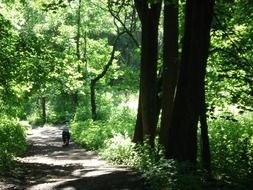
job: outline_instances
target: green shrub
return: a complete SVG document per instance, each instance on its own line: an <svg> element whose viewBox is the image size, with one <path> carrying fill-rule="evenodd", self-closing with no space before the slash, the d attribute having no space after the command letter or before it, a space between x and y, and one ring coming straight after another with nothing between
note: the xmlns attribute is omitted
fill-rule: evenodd
<svg viewBox="0 0 253 190"><path fill-rule="evenodd" d="M90 110L88 109L89 107L82 104L81 106L77 107L76 112L74 117L74 121L84 121L90 118L91 118Z"/></svg>
<svg viewBox="0 0 253 190"><path fill-rule="evenodd" d="M12 162L14 157L21 154L25 152L26 148L25 129L16 120L7 118L8 117L1 117L0 130L0 170L2 171L7 170L11 168Z"/></svg>
<svg viewBox="0 0 253 190"><path fill-rule="evenodd" d="M130 110L128 110L124 108L125 109L114 109L114 114L112 114L110 118L108 118L105 122L104 120L100 120L94 121L90 119L88 119L84 121L75 121L71 123L71 129L72 135L76 142L89 149L93 149L93 150L102 148L104 145L106 140L110 139L114 134L128 134L132 135L133 128L134 124L134 119L133 115Z"/></svg>
<svg viewBox="0 0 253 190"><path fill-rule="evenodd" d="M102 157L103 158L113 162L114 163L124 165L133 166L133 163L136 159L137 154L136 153L134 147L135 149L135 144L132 142L130 137L126 134L123 135L119 133L115 134L114 135L112 138L105 141L103 149L100 150L100 154Z"/></svg>
<svg viewBox="0 0 253 190"><path fill-rule="evenodd" d="M168 160L164 159L162 148L156 142L156 147L152 150L146 143L142 146L134 144L131 139L127 134L123 135L119 133L114 135L111 139L105 141L105 145L103 149L100 150L100 154L103 158L108 160L114 163L128 166L136 169L142 172L144 176L150 183L153 189L160 189L164 188L169 189L166 187L171 187L171 188L175 186L175 180L174 175L176 175L175 164L174 160Z"/></svg>
<svg viewBox="0 0 253 190"><path fill-rule="evenodd" d="M157 138L155 142L155 146L156 147L152 148L146 143L143 144L145 145L138 145L136 148L137 154L138 156L134 163L134 167L142 172L143 172L144 177L150 182L152 189L156 190L163 189L174 189L176 185L176 175L177 177L176 162L172 160L165 159L164 153L163 149L159 143Z"/></svg>
<svg viewBox="0 0 253 190"><path fill-rule="evenodd" d="M89 120L77 122L73 122L71 125L71 131L73 139L84 147L88 149L90 149L95 150L100 148L104 145L104 141L110 137L111 135L111 133L106 124L100 121L92 121L90 118Z"/></svg>
<svg viewBox="0 0 253 190"><path fill-rule="evenodd" d="M42 118L39 113L34 112L34 113L27 117L27 119L30 124L36 126L45 124L44 123L44 122Z"/></svg>
<svg viewBox="0 0 253 190"><path fill-rule="evenodd" d="M111 129L115 134L119 133L123 135L123 134L127 134L131 137L133 134L135 123L135 119L136 114L132 111L129 109L125 107L124 107L120 109L114 109L113 113L109 119L108 118L107 122Z"/></svg>
<svg viewBox="0 0 253 190"><path fill-rule="evenodd" d="M253 126L253 117L249 115L250 116L241 116L237 121L233 121L221 119L216 120L209 123L209 130L210 142L212 158L212 163L214 170L220 173L227 173L231 175L241 176L246 175L252 171L253 167Z"/></svg>

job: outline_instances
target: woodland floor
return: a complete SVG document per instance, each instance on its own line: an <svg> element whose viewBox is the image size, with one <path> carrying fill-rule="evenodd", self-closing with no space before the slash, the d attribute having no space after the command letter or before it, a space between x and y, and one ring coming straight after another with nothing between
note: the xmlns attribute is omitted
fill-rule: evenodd
<svg viewBox="0 0 253 190"><path fill-rule="evenodd" d="M17 159L15 167L12 171L4 176L0 176L0 189L3 190L78 190L136 190L149 189L145 184L143 179L140 174L123 167L118 166L114 166L99 158L95 152L85 150L71 141L69 147L62 147L61 134L63 126L54 127L46 126L44 127L38 127L31 130L28 135L28 139L30 146L27 153L24 157Z"/></svg>

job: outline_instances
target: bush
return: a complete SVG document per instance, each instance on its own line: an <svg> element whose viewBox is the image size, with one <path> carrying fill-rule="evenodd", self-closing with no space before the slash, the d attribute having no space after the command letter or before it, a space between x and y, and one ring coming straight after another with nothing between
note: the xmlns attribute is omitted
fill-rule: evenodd
<svg viewBox="0 0 253 190"><path fill-rule="evenodd" d="M123 135L119 133L117 133L110 139L106 140L104 144L104 148L100 150L101 152L100 154L102 157L103 158L113 162L114 163L124 165L133 166L133 163L137 156L134 147L136 146L135 145L131 140L131 139L127 134Z"/></svg>
<svg viewBox="0 0 253 190"><path fill-rule="evenodd" d="M103 158L108 160L116 164L126 165L140 171L148 182L152 189L157 190L164 189L168 190L183 189L203 189L204 180L206 176L202 173L197 170L194 170L192 164L188 162L177 162L172 159L165 159L163 148L159 144L157 138L155 148L151 148L146 142L144 145L137 145L132 142L131 143L131 139L128 135L116 134L110 139L105 141L105 145L103 149L100 150L100 154Z"/></svg>
<svg viewBox="0 0 253 190"><path fill-rule="evenodd" d="M88 119L84 121L75 121L71 123L71 130L73 139L78 143L87 148L95 150L99 149L103 147L105 143L105 141L113 137L114 134L128 134L132 135L133 128L134 124L134 119L133 115L130 110L124 109L114 109L114 112L109 119L105 121L101 120L94 121L90 119Z"/></svg>
<svg viewBox="0 0 253 190"><path fill-rule="evenodd" d="M212 164L216 172L221 173L227 173L231 175L242 176L252 172L253 166L253 122L252 115L242 116L236 121L221 119L215 120L209 123L209 128L210 144L211 148L212 160Z"/></svg>
<svg viewBox="0 0 253 190"><path fill-rule="evenodd" d="M73 139L84 147L88 149L96 150L100 148L104 145L104 141L110 137L111 136L111 132L105 124L106 123L104 123L100 121L94 121L90 119L89 120L77 122L73 122L71 125L71 132Z"/></svg>
<svg viewBox="0 0 253 190"><path fill-rule="evenodd" d="M5 117L1 117L0 120L1 120L0 127L0 171L4 171L10 169L12 164L12 162L15 156L20 155L25 152L26 148L26 142L25 129L16 120L7 118Z"/></svg>
<svg viewBox="0 0 253 190"><path fill-rule="evenodd" d="M89 107L82 104L80 105L82 106L77 107L75 114L74 121L84 121L90 118L91 118L90 110L88 109Z"/></svg>
<svg viewBox="0 0 253 190"><path fill-rule="evenodd" d="M160 145L157 138L155 142L155 147L151 148L147 143L143 143L145 144L141 146L140 145L136 147L136 149L138 156L134 163L134 167L142 172L143 172L144 177L150 182L152 189L156 190L163 189L175 189L176 185L177 173L176 163L175 161L171 159L172 160L165 159L163 147Z"/></svg>
<svg viewBox="0 0 253 190"><path fill-rule="evenodd" d="M126 134L131 137L133 134L135 123L135 119L136 114L132 111L129 109L125 107L121 108L123 109L115 109L113 113L109 119L108 118L107 122L114 134L115 134L119 133L123 135Z"/></svg>

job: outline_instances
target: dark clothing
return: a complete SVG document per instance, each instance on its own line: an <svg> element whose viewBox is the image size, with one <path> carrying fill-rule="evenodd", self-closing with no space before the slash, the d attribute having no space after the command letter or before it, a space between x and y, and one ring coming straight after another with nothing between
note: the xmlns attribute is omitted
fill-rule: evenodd
<svg viewBox="0 0 253 190"><path fill-rule="evenodd" d="M62 133L62 137L63 143L64 146L68 146L69 144L70 137L70 133L68 129L64 129Z"/></svg>

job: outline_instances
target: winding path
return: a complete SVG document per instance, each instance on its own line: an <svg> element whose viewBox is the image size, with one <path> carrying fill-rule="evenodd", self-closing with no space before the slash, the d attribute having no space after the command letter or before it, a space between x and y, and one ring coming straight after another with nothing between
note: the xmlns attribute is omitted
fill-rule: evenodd
<svg viewBox="0 0 253 190"><path fill-rule="evenodd" d="M71 141L69 147L62 147L61 134L62 126L55 127L45 126L32 129L28 136L28 140L31 145L26 156L22 158L18 158L15 169L9 175L3 176L0 182L0 189L9 190L13 189L20 190L82 190L140 190L148 189L145 185L144 181L139 174L126 168L112 165L103 160L99 159L95 152L91 151L86 151Z"/></svg>

